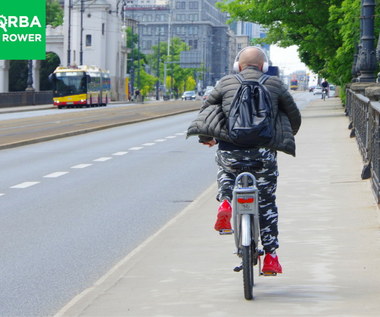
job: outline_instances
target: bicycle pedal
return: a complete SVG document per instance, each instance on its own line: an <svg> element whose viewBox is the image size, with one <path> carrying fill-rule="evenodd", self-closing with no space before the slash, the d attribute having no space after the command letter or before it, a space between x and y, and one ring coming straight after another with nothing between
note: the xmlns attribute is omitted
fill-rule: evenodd
<svg viewBox="0 0 380 317"><path fill-rule="evenodd" d="M231 229L221 229L220 231L219 229L219 234L222 235L230 235L234 233L235 232Z"/></svg>
<svg viewBox="0 0 380 317"><path fill-rule="evenodd" d="M277 276L277 273L273 272L262 272L261 275L266 276Z"/></svg>

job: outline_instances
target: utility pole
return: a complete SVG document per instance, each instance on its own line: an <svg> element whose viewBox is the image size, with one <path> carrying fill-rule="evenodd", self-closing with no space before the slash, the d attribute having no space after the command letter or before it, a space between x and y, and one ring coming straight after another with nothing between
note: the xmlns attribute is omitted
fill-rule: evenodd
<svg viewBox="0 0 380 317"><path fill-rule="evenodd" d="M80 18L80 65L83 65L83 30L83 22L84 4L84 0L80 0L81 2L80 1L81 6L80 11L81 13Z"/></svg>
<svg viewBox="0 0 380 317"><path fill-rule="evenodd" d="M72 4L72 0L69 0L68 9L68 41L67 58L67 66L70 66L71 62L71 16Z"/></svg>
<svg viewBox="0 0 380 317"><path fill-rule="evenodd" d="M159 68L160 58L160 29L158 26L158 38L157 55L157 74L156 91L156 100L159 100L159 94L160 78L159 80L160 72Z"/></svg>

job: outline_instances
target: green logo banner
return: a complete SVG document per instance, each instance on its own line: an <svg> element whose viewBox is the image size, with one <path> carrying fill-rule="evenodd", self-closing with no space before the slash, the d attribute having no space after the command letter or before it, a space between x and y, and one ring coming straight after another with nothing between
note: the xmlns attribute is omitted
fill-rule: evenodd
<svg viewBox="0 0 380 317"><path fill-rule="evenodd" d="M8 1L0 0L0 60L44 60L46 55L46 0L26 0Z"/></svg>

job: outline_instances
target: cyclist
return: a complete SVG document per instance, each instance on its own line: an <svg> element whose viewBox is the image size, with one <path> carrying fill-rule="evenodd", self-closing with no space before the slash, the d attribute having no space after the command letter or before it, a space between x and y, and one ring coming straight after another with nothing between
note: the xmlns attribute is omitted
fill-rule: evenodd
<svg viewBox="0 0 380 317"><path fill-rule="evenodd" d="M221 203L218 209L217 218L214 228L218 231L224 229L231 229L230 221L232 214L231 202L233 189L236 176L241 172L232 166L237 162L262 162L262 168L248 171L255 175L260 195L259 202L261 239L265 253L263 272L272 273L282 273L282 269L275 251L279 247L278 240L278 229L277 224L278 218L275 193L276 189L278 172L277 165L277 150L283 151L294 156L295 152L295 141L294 136L297 132L301 123L301 115L292 97L280 79L276 77L271 77L264 83L271 95L275 122L275 135L271 144L270 148L242 148L231 143L226 136L226 127L221 120L212 120L209 115L205 122L202 118L202 112L212 105L216 105L216 109L223 111L225 117L228 113L234 95L240 84L234 75L227 75L220 80L203 105L197 118L189 128L188 135L199 135L200 142L211 147L218 143L218 149L216 153L216 160L218 167L217 181L218 185L218 191L217 200ZM266 56L263 51L256 47L247 47L238 54L239 72L247 80L258 80L261 75Z"/></svg>
<svg viewBox="0 0 380 317"><path fill-rule="evenodd" d="M321 83L322 91L322 97L321 97L323 100L323 92L325 93L328 98L329 98L329 84L327 80L326 79Z"/></svg>

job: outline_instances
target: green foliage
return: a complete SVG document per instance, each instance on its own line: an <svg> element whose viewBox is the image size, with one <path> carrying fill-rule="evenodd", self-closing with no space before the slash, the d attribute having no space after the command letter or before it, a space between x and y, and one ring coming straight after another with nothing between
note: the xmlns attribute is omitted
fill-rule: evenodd
<svg viewBox="0 0 380 317"><path fill-rule="evenodd" d="M46 59L41 61L40 78L40 89L41 91L46 90L50 90L52 89L52 85L48 78L48 76L52 73L53 73L56 68L56 67L60 65L60 59L55 53L49 52L46 54Z"/></svg>
<svg viewBox="0 0 380 317"><path fill-rule="evenodd" d="M63 10L61 6L57 0L46 0L46 25L51 25L54 27L56 27L63 24L63 17L64 13Z"/></svg>
<svg viewBox="0 0 380 317"><path fill-rule="evenodd" d="M162 41L159 45L152 46L153 53L148 55L147 56L147 62L153 72L157 76L159 73L160 82L164 84L164 74L165 62L167 62L166 66L167 70L166 86L168 90L174 92L177 96L186 90L191 90L195 89L196 83L193 76L195 69L193 68L182 68L180 64L180 54L182 51L186 51L191 48L179 38L172 38L171 41L169 51L169 56L167 53L168 46L167 42Z"/></svg>
<svg viewBox="0 0 380 317"><path fill-rule="evenodd" d="M10 61L10 65L9 74L10 72L9 81L9 91L23 91L26 89L27 85L28 68L26 60L12 60Z"/></svg>
<svg viewBox="0 0 380 317"><path fill-rule="evenodd" d="M354 58L354 52L359 40L360 8L361 0L355 0L269 0L265 1L259 0L223 0L218 5L221 9L230 13L232 20L240 20L258 23L268 28L268 35L265 41L269 44L275 43L283 48L296 44L299 48L300 59L314 72L339 85L343 85L351 81L351 71ZM377 15L380 10L377 7Z"/></svg>
<svg viewBox="0 0 380 317"><path fill-rule="evenodd" d="M140 88L141 95L146 96L153 90L157 79L156 78L156 77L145 72L145 70L141 69L140 72L140 77L141 85L140 83L141 89Z"/></svg>

